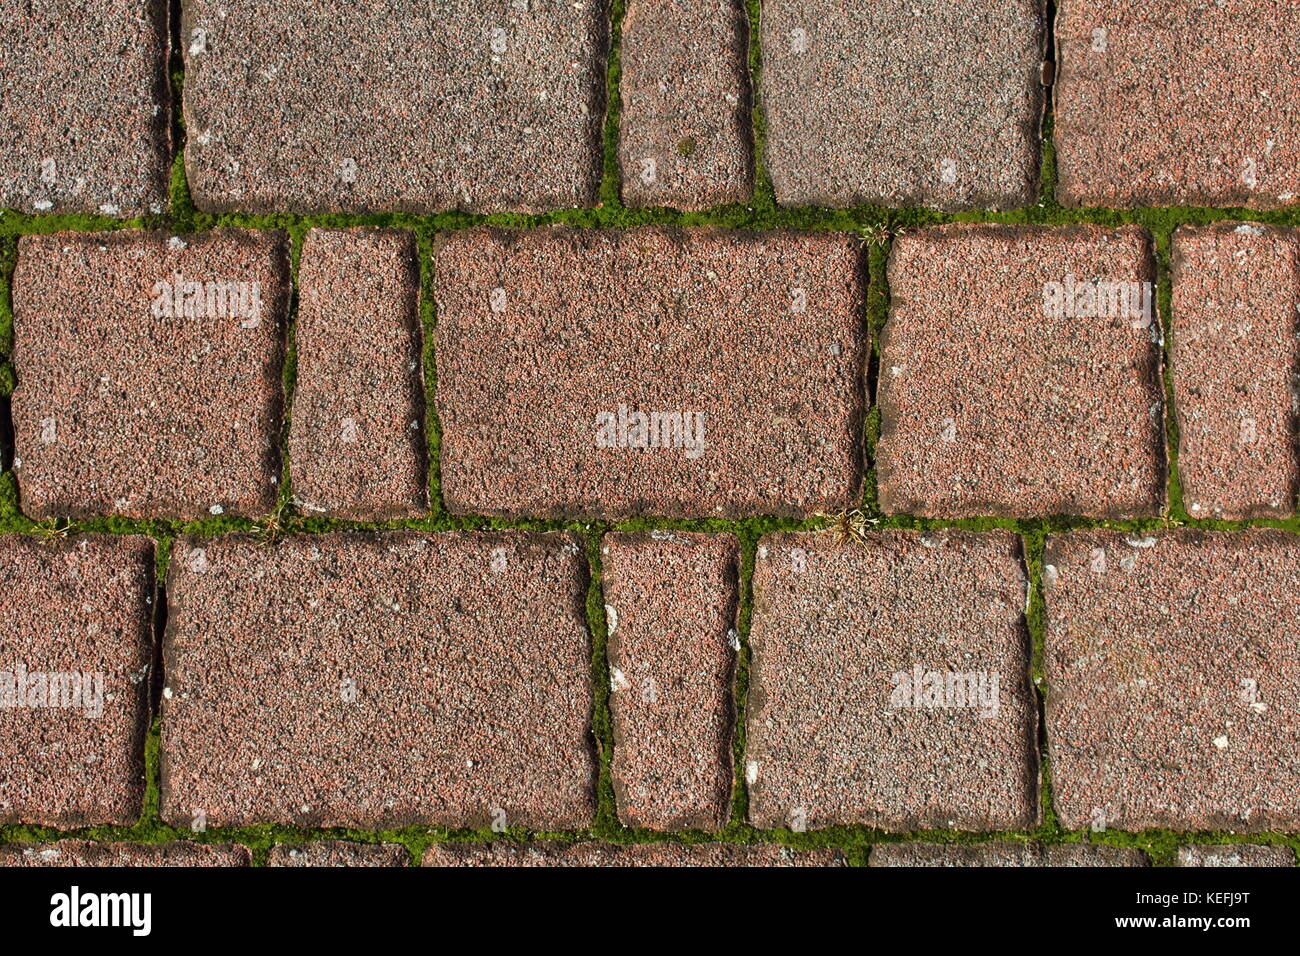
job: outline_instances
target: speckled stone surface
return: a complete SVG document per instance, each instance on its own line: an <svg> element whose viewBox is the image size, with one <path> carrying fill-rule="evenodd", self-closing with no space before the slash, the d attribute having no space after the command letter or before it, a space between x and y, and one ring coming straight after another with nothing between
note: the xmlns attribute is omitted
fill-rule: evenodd
<svg viewBox="0 0 1300 956"><path fill-rule="evenodd" d="M898 0L764 0L762 12L762 103L767 121L766 160L779 204L841 207L869 203L888 206L925 206L943 210L1024 207L1036 201L1039 165L1039 129L1045 99L1039 73L1046 39L1039 0L942 0L925 4Z"/></svg>
<svg viewBox="0 0 1300 956"><path fill-rule="evenodd" d="M143 536L78 535L55 542L28 535L0 534L0 824L27 823L68 829L99 824L132 825L140 816L145 790L144 743L149 714L149 677L153 655L153 540Z"/></svg>
<svg viewBox="0 0 1300 956"><path fill-rule="evenodd" d="M1150 865L1149 857L1139 850L1092 844L1041 845L1001 842L973 845L944 845L910 842L880 845L872 848L868 866L879 867L1142 867Z"/></svg>
<svg viewBox="0 0 1300 956"><path fill-rule="evenodd" d="M311 213L400 211L424 214L449 209L534 212L595 204L600 180L608 24L606 0L567 3L527 0L395 0L382 6L306 0L289 4L252 0L189 0L184 4L186 169L195 204L202 210Z"/></svg>
<svg viewBox="0 0 1300 956"><path fill-rule="evenodd" d="M1228 845L1194 845L1182 847L1178 850L1175 866L1183 867L1293 867L1297 864L1295 851L1285 846L1270 846L1246 844Z"/></svg>
<svg viewBox="0 0 1300 956"><path fill-rule="evenodd" d="M167 0L95 0L94 4L67 0L0 0L0 206L28 213L87 213L126 218L165 211L170 179L170 90L166 67L169 50Z"/></svg>
<svg viewBox="0 0 1300 956"><path fill-rule="evenodd" d="M697 209L749 200L754 186L748 69L748 21L742 0L629 0L622 24L619 159L622 170L622 200L629 206L669 206L684 209Z"/></svg>
<svg viewBox="0 0 1300 956"><path fill-rule="evenodd" d="M29 867L247 867L252 862L248 848L238 844L223 843L203 844L186 841L154 844L123 842L101 843L82 840L64 840L54 843L20 843L0 845L0 866Z"/></svg>
<svg viewBox="0 0 1300 956"><path fill-rule="evenodd" d="M299 845L280 844L273 847L268 854L267 865L273 867L395 867L408 866L410 857L407 849L399 844L369 844L332 840L322 840Z"/></svg>
<svg viewBox="0 0 1300 956"><path fill-rule="evenodd" d="M1136 207L1174 205L1271 208L1300 205L1300 73L1294 67L1300 55L1300 7L1288 0L1220 0L1216 2L1151 3L1147 0L1059 0L1056 27L1058 73L1055 89L1055 139L1059 178L1057 197L1066 206Z"/></svg>
<svg viewBox="0 0 1300 956"><path fill-rule="evenodd" d="M1293 745L1300 727L1300 598L1300 538L1280 531L1203 532L1187 530L1156 535L1081 530L1048 539L1043 570L1046 601L1047 734L1057 814L1067 828L1287 831L1300 827L1300 770Z"/></svg>
<svg viewBox="0 0 1300 956"><path fill-rule="evenodd" d="M222 229L183 237L134 230L109 233L61 233L20 238L13 286L16 388L12 402L21 508L29 517L117 515L138 518L196 519L219 513L253 517L275 507L282 405L283 338L289 291L287 237L281 232Z"/></svg>
<svg viewBox="0 0 1300 956"><path fill-rule="evenodd" d="M738 542L734 535L655 531L642 533L611 533L603 538L603 586L606 609L614 745L612 775L619 817L623 824L665 830L719 830L730 818L732 783L733 674L739 642L735 628L738 603Z"/></svg>
<svg viewBox="0 0 1300 956"><path fill-rule="evenodd" d="M760 539L756 559L745 760L750 822L756 826L816 829L837 824L862 824L890 831L922 829L1005 830L1033 827L1039 818L1035 704L1029 683L1029 639L1024 621L1027 587L1018 538L1008 533L920 532L886 531L841 544L831 532L771 534Z"/></svg>
<svg viewBox="0 0 1300 956"><path fill-rule="evenodd" d="M295 502L302 512L362 520L386 520L418 517L428 512L422 344L419 308L420 266L414 234L410 230L312 230L307 233L303 246L299 277L299 308L296 329L298 367L289 439L289 453Z"/></svg>
<svg viewBox="0 0 1300 956"><path fill-rule="evenodd" d="M796 850L772 844L743 845L715 843L685 845L670 843L630 844L596 843L563 844L538 841L530 844L500 842L488 844L434 844L426 851L423 862L426 867L796 867L846 866L843 855L835 849Z"/></svg>
<svg viewBox="0 0 1300 956"><path fill-rule="evenodd" d="M1245 223L1226 223L1199 227L1179 227L1173 238L1172 365L1179 440L1179 472L1186 511L1194 518L1243 519L1286 516L1293 513L1300 479L1297 445L1297 404L1300 400L1300 230Z"/></svg>
<svg viewBox="0 0 1300 956"><path fill-rule="evenodd" d="M853 506L860 500L864 343L861 253L855 240L843 234L649 229L624 230L471 230L444 237L436 252L438 410L442 427L442 491L452 512L516 516L601 516L738 517L757 514L799 515Z"/></svg>
<svg viewBox="0 0 1300 956"><path fill-rule="evenodd" d="M298 826L384 828L417 825L577 828L590 824L594 813L596 768L589 728L592 709L590 640L585 621L587 570L580 542L573 533L396 532L379 534L345 533L283 537L270 547L253 537L179 538L173 548L169 576L161 757L161 816L173 825L187 825L201 812L208 826L284 823Z"/></svg>
<svg viewBox="0 0 1300 956"><path fill-rule="evenodd" d="M1142 284L1155 281L1149 234L1138 226L1109 230L1094 226L1036 227L956 224L908 233L895 240L888 268L892 304L882 335L878 396L883 424L876 453L881 509L887 513L947 517L990 515L1026 517L1065 514L1104 519L1160 514L1165 504L1164 405L1159 327L1152 296L1149 324L1139 305L1135 316L1100 314L1118 310L1110 300L1090 307L1078 286L1109 282L1141 295ZM1085 315L1060 313L1044 293L1059 284L1063 299L1069 281Z"/></svg>

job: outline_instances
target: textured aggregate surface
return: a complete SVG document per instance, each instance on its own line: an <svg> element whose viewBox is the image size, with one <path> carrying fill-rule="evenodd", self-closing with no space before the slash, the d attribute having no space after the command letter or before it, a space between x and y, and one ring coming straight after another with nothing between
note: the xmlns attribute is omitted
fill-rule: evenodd
<svg viewBox="0 0 1300 956"><path fill-rule="evenodd" d="M245 867L250 865L251 856L248 849L238 844L181 842L158 844L122 843L99 843L82 840L63 840L56 843L0 845L0 866L35 867Z"/></svg>
<svg viewBox="0 0 1300 956"><path fill-rule="evenodd" d="M541 867L545 866L686 867L738 867L844 866L843 856L833 848L802 851L775 845L738 845L722 843L688 844L659 843L622 845L605 843L582 843L567 845L551 843L515 844L501 842L490 844L442 844L431 846L424 857L424 866L453 867Z"/></svg>
<svg viewBox="0 0 1300 956"><path fill-rule="evenodd" d="M272 848L268 856L267 865L275 867L391 867L408 865L409 855L405 847L398 844L365 844L334 840L322 840L300 845L278 845Z"/></svg>
<svg viewBox="0 0 1300 956"><path fill-rule="evenodd" d="M1040 845L1003 842L974 845L945 845L911 842L887 844L873 848L868 865L875 867L1119 867L1149 866L1150 861L1142 852L1131 849L1089 844Z"/></svg>

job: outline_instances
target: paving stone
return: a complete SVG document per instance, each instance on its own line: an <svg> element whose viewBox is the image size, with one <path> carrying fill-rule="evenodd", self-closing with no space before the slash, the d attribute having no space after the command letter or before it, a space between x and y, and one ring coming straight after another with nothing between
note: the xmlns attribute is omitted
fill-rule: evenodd
<svg viewBox="0 0 1300 956"><path fill-rule="evenodd" d="M195 204L202 210L312 213L401 211L423 214L453 208L482 213L498 211L536 212L596 203L599 194L608 30L606 2L563 3L526 0L396 0L383 6L337 4L320 0L275 5L261 0L191 0L184 5L186 168Z"/></svg>
<svg viewBox="0 0 1300 956"><path fill-rule="evenodd" d="M1092 844L1043 845L1002 842L974 845L942 845L910 842L874 846L869 859L869 866L878 867L1142 867L1150 865L1149 857L1139 850Z"/></svg>
<svg viewBox="0 0 1300 956"><path fill-rule="evenodd" d="M100 824L131 825L140 817L145 789L144 743L149 714L149 675L153 658L153 540L143 536L80 535L56 541L26 535L0 534L0 825L25 823L69 829Z"/></svg>
<svg viewBox="0 0 1300 956"><path fill-rule="evenodd" d="M762 99L767 125L765 157L779 204L841 207L868 203L889 206L926 206L943 210L1025 207L1036 201L1039 164L1039 132L1045 97L1039 79L1046 39L1042 6L1037 0L950 0L922 5L905 0L765 0L762 12Z"/></svg>
<svg viewBox="0 0 1300 956"><path fill-rule="evenodd" d="M436 252L438 408L442 428L441 489L452 512L514 516L594 516L740 517L757 514L796 515L851 507L860 500L864 346L860 250L849 236L824 233L646 229L625 230L470 230L445 237Z"/></svg>
<svg viewBox="0 0 1300 956"><path fill-rule="evenodd" d="M1179 428L1179 470L1186 510L1196 518L1241 519L1284 516L1293 512L1300 480L1300 464L1297 460L1297 406L1299 402L1300 343L1297 339L1300 303L1300 231L1245 223L1227 223L1201 227L1179 227L1173 241L1172 361L1175 404Z"/></svg>
<svg viewBox="0 0 1300 956"><path fill-rule="evenodd" d="M21 843L0 845L0 867L201 867L245 867L251 865L251 853L243 845L226 843L202 844L186 841L152 844L125 842L100 843L82 840L64 840L53 843Z"/></svg>
<svg viewBox="0 0 1300 956"><path fill-rule="evenodd" d="M843 855L836 849L797 850L772 844L743 845L719 843L685 845L670 843L633 844L589 843L567 844L544 842L525 844L498 842L482 844L434 844L427 849L422 864L427 867L796 867L846 866Z"/></svg>
<svg viewBox="0 0 1300 956"><path fill-rule="evenodd" d="M1182 867L1294 867L1296 863L1296 854L1291 848L1283 846L1268 846L1245 844L1229 845L1196 845L1181 847L1178 852L1175 865Z"/></svg>
<svg viewBox="0 0 1300 956"><path fill-rule="evenodd" d="M1143 312L1141 294L1155 278L1148 234L1138 226L1109 230L1094 226L1040 227L952 225L905 234L895 241L888 269L892 303L881 341L879 401L883 423L876 453L882 511L940 517L1077 515L1098 518L1123 518L1159 514L1164 508L1165 482L1162 357L1155 311ZM1057 293L1078 305L1059 309ZM1087 299L1101 290L1099 303Z"/></svg>
<svg viewBox="0 0 1300 956"><path fill-rule="evenodd" d="M1058 72L1055 89L1055 140L1059 179L1057 196L1064 205L1123 207L1176 205L1269 208L1300 205L1300 75L1293 67L1300 54L1300 6L1275 0L1157 3L1140 0L1060 0L1056 26Z"/></svg>
<svg viewBox="0 0 1300 956"><path fill-rule="evenodd" d="M407 849L399 844L368 844L330 840L322 840L299 845L280 844L273 847L268 856L267 865L273 867L400 867L409 865L409 855Z"/></svg>
<svg viewBox="0 0 1300 956"><path fill-rule="evenodd" d="M168 42L168 5L166 0L98 0L91 4L57 0L0 0L0 160L0 205L27 213L90 213L123 218L163 212L168 199L170 172L170 90L167 72Z"/></svg>
<svg viewBox="0 0 1300 956"><path fill-rule="evenodd" d="M383 829L412 825L582 828L593 820L596 769L591 738L591 644L585 621L587 573L579 538L571 533L398 532L377 534L341 533L284 537L271 547L251 536L181 537L173 547L168 583L170 606L164 648L161 815L169 824L190 825L200 814L208 826L286 823L301 826Z"/></svg>
<svg viewBox="0 0 1300 956"><path fill-rule="evenodd" d="M305 512L367 521L418 517L428 512L422 344L419 308L420 274L415 236L408 230L312 230L304 240L299 277L300 304L296 328L298 367L288 450L296 503Z"/></svg>
<svg viewBox="0 0 1300 956"><path fill-rule="evenodd" d="M734 535L656 531L647 533L607 534L603 546L603 586L609 632L608 651L614 743L612 774L619 817L624 824L665 830L720 829L729 820L732 784L733 676L737 646L738 543Z"/></svg>
<svg viewBox="0 0 1300 956"><path fill-rule="evenodd" d="M220 513L256 517L275 507L282 405L283 332L289 292L287 241L282 233L223 229L181 237L135 231L21 237L13 288L17 387L12 399L18 479L23 511L32 517L114 514L137 518L194 519Z"/></svg>
<svg viewBox="0 0 1300 956"><path fill-rule="evenodd" d="M752 142L748 72L748 20L741 0L629 0L622 24L620 145L623 201L630 206L668 206L693 210L750 200L753 186Z"/></svg>
<svg viewBox="0 0 1300 956"><path fill-rule="evenodd" d="M1036 706L1029 682L1029 641L1023 617L1027 592L1019 539L1010 533L920 532L886 531L843 543L829 532L767 535L760 540L756 558L745 762L750 822L757 827L819 828L839 824L862 824L890 831L922 829L1007 830L1033 827L1039 819L1035 740Z"/></svg>
<svg viewBox="0 0 1300 956"><path fill-rule="evenodd" d="M1300 767L1294 759L1294 743L1300 726L1300 650L1294 638L1300 623L1300 537L1279 531L1205 532L1186 530L1156 535L1080 530L1048 539L1045 556L1047 725L1057 815L1067 828L1287 831L1300 827Z"/></svg>

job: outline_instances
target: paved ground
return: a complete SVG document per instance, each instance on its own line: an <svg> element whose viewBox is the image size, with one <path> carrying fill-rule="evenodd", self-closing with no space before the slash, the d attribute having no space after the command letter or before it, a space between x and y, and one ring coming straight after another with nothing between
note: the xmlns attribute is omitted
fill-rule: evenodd
<svg viewBox="0 0 1300 956"><path fill-rule="evenodd" d="M868 865L886 867L1117 867L1149 866L1149 859L1139 850L1088 844L1041 845L999 842L975 845L940 845L911 842L887 844L874 848Z"/></svg>
<svg viewBox="0 0 1300 956"><path fill-rule="evenodd" d="M410 860L406 848L398 844L364 844L333 840L323 840L301 845L278 845L272 848L268 855L267 865L275 867L383 867L406 866Z"/></svg>

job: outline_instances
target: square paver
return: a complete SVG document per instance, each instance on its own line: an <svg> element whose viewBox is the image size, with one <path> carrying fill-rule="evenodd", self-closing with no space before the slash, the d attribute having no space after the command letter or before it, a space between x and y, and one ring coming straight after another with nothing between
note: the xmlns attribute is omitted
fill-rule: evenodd
<svg viewBox="0 0 1300 956"><path fill-rule="evenodd" d="M299 307L296 329L298 367L290 427L289 455L295 504L305 512L366 521L419 517L428 511L419 261L414 234L408 230L312 230L304 240L299 275Z"/></svg>
<svg viewBox="0 0 1300 956"><path fill-rule="evenodd" d="M472 230L445 236L436 252L438 411L442 428L441 473L445 502L452 512L533 517L592 516L740 517L758 514L800 515L849 507L860 501L865 345L861 253L855 240L843 234L646 228L629 230Z"/></svg>
<svg viewBox="0 0 1300 956"><path fill-rule="evenodd" d="M892 831L923 829L1007 830L1033 827L1039 818L1035 738L1036 706L1028 675L1030 653L1024 613L1028 588L1018 538L1010 533L920 532L886 531L843 543L830 532L769 534L760 540L756 559L745 760L750 822L757 827L815 828L857 823Z"/></svg>
<svg viewBox="0 0 1300 956"><path fill-rule="evenodd" d="M733 675L737 648L738 544L734 535L658 531L606 535L603 542L603 587L606 610L614 743L612 775L619 817L624 824L665 830L719 829L729 820L732 784Z"/></svg>
<svg viewBox="0 0 1300 956"><path fill-rule="evenodd" d="M1036 202L1041 118L1045 99L1039 77L1046 38L1042 5L1038 0L947 0L924 4L901 0L767 0L762 4L762 102L767 124L765 159L780 204L843 207L867 203L886 206L924 206L945 210L1022 207Z"/></svg>
<svg viewBox="0 0 1300 956"><path fill-rule="evenodd" d="M947 845L907 842L876 846L872 850L868 865L874 867L1142 867L1151 865L1149 858L1139 850L1094 844L1065 844L1047 845L1001 842L973 845Z"/></svg>
<svg viewBox="0 0 1300 956"><path fill-rule="evenodd" d="M1297 854L1290 847L1243 844L1230 845L1194 845L1182 847L1178 850L1175 865L1181 867L1295 867Z"/></svg>
<svg viewBox="0 0 1300 956"><path fill-rule="evenodd" d="M1140 226L1109 230L1094 226L1038 227L951 225L904 234L895 241L888 269L892 305L882 335L878 397L883 422L876 454L881 508L887 513L941 517L1074 515L1098 518L1125 518L1162 513L1165 500L1164 399L1159 323L1155 311L1150 237Z"/></svg>
<svg viewBox="0 0 1300 956"><path fill-rule="evenodd" d="M668 206L692 210L750 200L753 186L752 142L748 69L748 21L742 0L630 0L622 23L619 150L623 201L630 206Z"/></svg>
<svg viewBox="0 0 1300 956"><path fill-rule="evenodd" d="M1300 769L1293 746L1300 729L1300 598L1300 537L1279 531L1205 532L1186 530L1156 535L1080 530L1048 539L1043 571L1046 600L1047 731L1056 812L1067 828L1286 831L1300 827Z"/></svg>
<svg viewBox="0 0 1300 956"><path fill-rule="evenodd" d="M409 865L410 856L406 848L399 844L368 844L331 840L322 840L299 845L278 844L270 850L266 865L273 867L399 867Z"/></svg>
<svg viewBox="0 0 1300 956"><path fill-rule="evenodd" d="M100 824L131 825L140 817L145 790L144 744L150 709L149 680L153 658L154 542L143 536L79 535L55 542L28 535L0 534L0 824L26 823L70 829Z"/></svg>
<svg viewBox="0 0 1300 956"><path fill-rule="evenodd" d="M275 507L282 405L283 334L289 291L287 239L282 233L224 229L181 237L135 231L21 237L13 285L16 388L12 398L17 473L23 511L31 517L117 515L138 518L196 519L216 513L258 516Z"/></svg>
<svg viewBox="0 0 1300 956"><path fill-rule="evenodd" d="M2 0L0 6L0 206L28 213L91 213L119 218L162 213L168 200L170 173L170 90L168 74L168 3L164 0L97 0L93 3L75 3L64 0Z"/></svg>
<svg viewBox="0 0 1300 956"><path fill-rule="evenodd" d="M185 58L186 171L196 205L202 210L309 213L398 211L427 213L454 208L475 212L534 212L595 204L600 184L608 29L606 0L571 3L531 0L395 0L382 6L308 0L287 4L253 0L193 0L184 4L182 30Z"/></svg>
<svg viewBox="0 0 1300 956"><path fill-rule="evenodd" d="M791 867L841 867L846 865L842 853L834 849L797 850L772 844L743 845L720 843L698 844L654 843L636 844L590 843L568 844L538 841L526 844L501 842L481 844L442 843L429 846L422 864L427 867Z"/></svg>
<svg viewBox="0 0 1300 956"><path fill-rule="evenodd" d="M226 843L203 844L186 841L152 844L125 842L100 843L82 840L64 840L52 843L0 845L0 867L74 867L107 868L130 867L246 867L251 865L251 852L243 845Z"/></svg>
<svg viewBox="0 0 1300 956"><path fill-rule="evenodd" d="M169 575L161 756L161 816L173 825L243 825L278 822L300 826L382 828L416 825L575 828L589 825L594 815L596 770L592 739L591 643L584 616L588 573L579 540L573 533L375 533L285 536L270 546L252 536L182 537L173 546Z"/></svg>
<svg viewBox="0 0 1300 956"><path fill-rule="evenodd" d="M1201 227L1180 227L1173 236L1172 366L1179 439L1178 465L1186 511L1194 518L1241 519L1284 516L1293 512L1300 480L1300 462L1297 457L1297 406L1300 390L1300 231L1247 223L1227 223Z"/></svg>
<svg viewBox="0 0 1300 956"><path fill-rule="evenodd" d="M1061 203L1070 206L1140 207L1173 205L1275 208L1300 204L1300 76L1293 66L1300 55L1300 7L1288 0L1233 0L1229 2L1149 2L1145 0L1059 0L1056 30L1058 71L1055 89L1055 140Z"/></svg>

